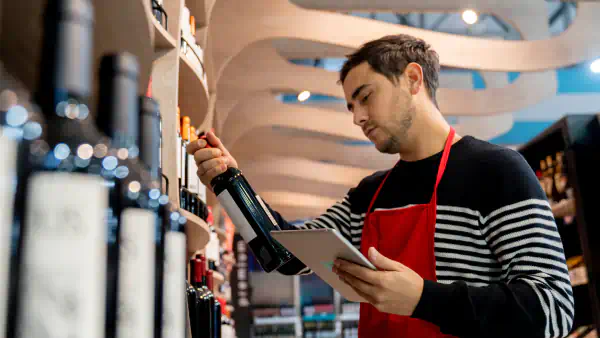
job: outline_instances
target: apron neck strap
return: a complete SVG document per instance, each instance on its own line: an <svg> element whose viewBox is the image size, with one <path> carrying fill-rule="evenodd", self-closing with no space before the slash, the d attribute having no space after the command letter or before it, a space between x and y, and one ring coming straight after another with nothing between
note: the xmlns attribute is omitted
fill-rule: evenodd
<svg viewBox="0 0 600 338"><path fill-rule="evenodd" d="M455 129L452 127L450 127L450 131L447 138L444 148L441 161L439 165L437 174L436 181L434 188L433 198L435 198L437 191L438 186L442 178L446 168L451 147L454 139L455 133Z"/></svg>
<svg viewBox="0 0 600 338"><path fill-rule="evenodd" d="M455 129L452 127L450 127L450 131L445 144L443 152L442 157L438 170L432 198L432 202L436 200L437 188L443 176L447 164L450 151L455 134ZM370 203L366 213L366 218L370 213L372 208L380 192L393 169L393 167L386 175L376 191ZM401 161L399 160L394 167Z"/></svg>

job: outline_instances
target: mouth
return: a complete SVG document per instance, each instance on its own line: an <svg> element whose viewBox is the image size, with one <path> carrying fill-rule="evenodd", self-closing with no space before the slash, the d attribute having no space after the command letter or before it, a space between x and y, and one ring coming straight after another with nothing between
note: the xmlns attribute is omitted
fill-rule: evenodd
<svg viewBox="0 0 600 338"><path fill-rule="evenodd" d="M374 128L371 128L365 131L365 134L367 138L371 138L370 137L372 133L376 128L372 127Z"/></svg>

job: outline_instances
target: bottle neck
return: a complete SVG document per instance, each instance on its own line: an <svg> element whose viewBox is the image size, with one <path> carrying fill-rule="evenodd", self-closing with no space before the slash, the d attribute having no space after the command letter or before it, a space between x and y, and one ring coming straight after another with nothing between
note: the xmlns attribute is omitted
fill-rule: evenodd
<svg viewBox="0 0 600 338"><path fill-rule="evenodd" d="M93 7L89 1L49 1L44 14L44 34L40 68L43 69L36 94L35 100L41 108L43 113L48 120L64 119L81 120L87 118L89 111L87 104L88 98L91 92L93 39L93 22L94 12Z"/></svg>

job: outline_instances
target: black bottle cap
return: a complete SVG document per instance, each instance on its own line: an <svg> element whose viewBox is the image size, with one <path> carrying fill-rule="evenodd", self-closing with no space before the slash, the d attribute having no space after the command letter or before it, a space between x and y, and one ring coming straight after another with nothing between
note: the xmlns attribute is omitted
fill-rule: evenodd
<svg viewBox="0 0 600 338"><path fill-rule="evenodd" d="M100 87L97 116L97 124L99 128L103 133L112 138L113 147L128 148L137 144L139 136L139 111L138 107L139 103L137 91L138 87L139 63L138 65L137 57L129 53L120 53L103 56L100 65Z"/></svg>

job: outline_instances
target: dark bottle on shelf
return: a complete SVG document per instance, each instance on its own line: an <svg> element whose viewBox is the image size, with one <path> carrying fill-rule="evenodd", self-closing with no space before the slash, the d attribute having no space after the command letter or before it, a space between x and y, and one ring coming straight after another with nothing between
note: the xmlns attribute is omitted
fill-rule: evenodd
<svg viewBox="0 0 600 338"><path fill-rule="evenodd" d="M154 100L150 98L141 96L140 99L140 158L142 165L146 167L149 178L146 182L150 185L144 189L147 192L143 196L159 196L157 204L155 199L148 199L148 207L156 210L156 215L154 231L154 248L155 248L154 259L154 338L160 338L162 333L161 330L163 307L163 291L164 267L165 233L169 227L170 217L170 211L168 207L168 196L161 194L161 176L162 178L160 152L161 144L161 117L158 103Z"/></svg>
<svg viewBox="0 0 600 338"><path fill-rule="evenodd" d="M33 171L28 174L26 191L21 210L24 216L19 236L17 286L12 292L19 300L11 304L8 337L45 337L49 332L59 332L63 337L78 336L84 331L87 337L96 338L105 337L106 239L105 215L108 204L108 190L101 176L89 172L88 165L97 145L101 145L102 137L89 117L88 98L91 91L92 37L94 13L91 3L85 0L49 0L43 18L43 45L41 58L41 76L34 98L44 116L47 127L45 138L37 140L30 146L29 158Z"/></svg>
<svg viewBox="0 0 600 338"><path fill-rule="evenodd" d="M178 212L173 210L168 210L169 220L169 227L165 234L164 252L165 256L164 263L163 292L163 297L162 299L163 307L161 336L167 338L185 338L186 317L185 283L186 275L186 241L185 226L188 220Z"/></svg>
<svg viewBox="0 0 600 338"><path fill-rule="evenodd" d="M201 254L200 258L196 258L196 273L195 286L198 292L198 300L196 314L197 315L196 320L200 333L199 337L211 337L214 329L213 326L212 316L214 304L212 294L207 286L207 275L206 260Z"/></svg>
<svg viewBox="0 0 600 338"><path fill-rule="evenodd" d="M192 338L200 338L200 330L198 326L199 323L197 319L198 317L197 310L198 306L199 292L195 289L196 271L196 259L192 257L189 261L189 275L190 283L187 283L186 293L187 299L188 310L190 321L190 326L191 330Z"/></svg>
<svg viewBox="0 0 600 338"><path fill-rule="evenodd" d="M148 309L154 307L154 242L156 222L156 208L160 194L159 186L150 180L147 174L147 168L138 160L139 148L139 100L137 95L139 66L135 57L127 53L102 57L100 69L100 90L97 125L111 139L108 154L102 161L94 160L94 164L102 165L101 173L111 188L109 211L108 248L107 281L107 337L151 336L153 331L153 315ZM109 159L112 163L107 165Z"/></svg>
<svg viewBox="0 0 600 338"><path fill-rule="evenodd" d="M229 167L226 172L214 178L210 183L219 201L254 254L257 260L265 272L270 272L282 266L293 258L292 254L269 235L271 230L280 230L279 226L266 205L250 185L239 169Z"/></svg>
<svg viewBox="0 0 600 338"><path fill-rule="evenodd" d="M2 157L0 164L0 224L5 225L0 228L0 336L6 333L8 316L12 316L10 309L15 309L16 297L17 278L20 267L17 254L20 232L24 209L26 184L33 165L30 160L30 148L42 136L43 126L42 115L34 112L28 112L26 108L18 104L18 96L14 91L7 89L0 92L0 153Z"/></svg>
<svg viewBox="0 0 600 338"><path fill-rule="evenodd" d="M212 338L221 338L221 306L219 301L218 301L214 292L214 275L212 270L208 270L207 274L208 274L207 278L208 288L211 293L212 293L213 297L213 310L212 319L213 329L213 333Z"/></svg>
<svg viewBox="0 0 600 338"><path fill-rule="evenodd" d="M182 119L181 129L182 141L181 145L182 149L182 155L181 174L180 197L180 206L181 208L189 211L191 203L191 193L188 188L189 186L188 165L189 157L185 151L186 147L190 140L191 125L191 121L188 116L184 116Z"/></svg>

